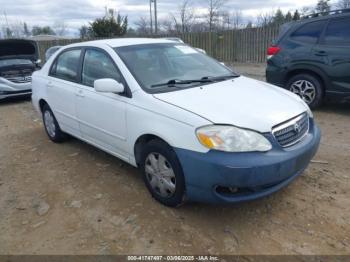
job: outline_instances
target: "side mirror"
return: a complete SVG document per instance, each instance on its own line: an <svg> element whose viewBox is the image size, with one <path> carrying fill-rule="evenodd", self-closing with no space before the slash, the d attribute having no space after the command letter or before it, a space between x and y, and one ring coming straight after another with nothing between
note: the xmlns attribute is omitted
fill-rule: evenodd
<svg viewBox="0 0 350 262"><path fill-rule="evenodd" d="M110 93L123 93L125 89L124 85L113 79L108 78L104 79L94 80L94 88L97 92Z"/></svg>
<svg viewBox="0 0 350 262"><path fill-rule="evenodd" d="M41 63L42 62L41 59L37 59L34 63L37 68L41 69L42 68Z"/></svg>

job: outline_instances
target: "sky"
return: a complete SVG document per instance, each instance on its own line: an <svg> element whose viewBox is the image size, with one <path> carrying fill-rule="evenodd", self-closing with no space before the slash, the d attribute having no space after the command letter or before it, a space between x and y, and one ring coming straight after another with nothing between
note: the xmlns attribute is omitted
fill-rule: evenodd
<svg viewBox="0 0 350 262"><path fill-rule="evenodd" d="M78 30L82 25L86 25L95 19L101 17L105 14L105 7L112 8L118 11L123 15L128 15L130 26L133 26L140 16L149 17L149 0L0 0L0 26L6 25L5 12L8 23L17 24L25 22L31 27L35 25L41 26L48 25L52 26L61 24L63 22L67 28L67 33L70 35L78 34ZM315 6L318 0L227 0L225 6L225 10L241 10L243 15L247 20L253 17L257 14L271 11L280 8L284 11L299 9L305 6ZM180 0L170 1L172 0L158 0L159 19L169 17L170 12L176 13ZM196 7L197 12L204 12L207 0L192 0L192 4Z"/></svg>

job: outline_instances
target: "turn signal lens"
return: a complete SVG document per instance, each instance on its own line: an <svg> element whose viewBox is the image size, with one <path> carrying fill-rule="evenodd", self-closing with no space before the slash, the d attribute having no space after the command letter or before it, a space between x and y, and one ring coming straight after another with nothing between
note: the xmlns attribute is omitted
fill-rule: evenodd
<svg viewBox="0 0 350 262"><path fill-rule="evenodd" d="M268 151L272 149L270 142L262 135L254 131L243 129L236 127L232 126L216 125L206 126L197 129L196 134L198 139L201 144L210 149L229 152L248 152L257 151L264 152Z"/></svg>

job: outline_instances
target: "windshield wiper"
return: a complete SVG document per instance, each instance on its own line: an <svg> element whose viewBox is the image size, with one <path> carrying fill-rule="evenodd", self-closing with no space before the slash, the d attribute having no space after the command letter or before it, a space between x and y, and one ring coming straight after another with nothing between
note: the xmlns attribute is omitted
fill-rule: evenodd
<svg viewBox="0 0 350 262"><path fill-rule="evenodd" d="M150 86L152 87L156 87L167 86L172 87L178 85L183 85L195 83L203 83L214 82L210 79L208 79L202 78L202 79L184 80L173 79L168 81L169 82L157 84Z"/></svg>
<svg viewBox="0 0 350 262"><path fill-rule="evenodd" d="M226 75L214 77L208 76L203 77L202 80L209 80L213 82L218 81L224 81L230 79L239 77L239 75L229 74L231 75Z"/></svg>

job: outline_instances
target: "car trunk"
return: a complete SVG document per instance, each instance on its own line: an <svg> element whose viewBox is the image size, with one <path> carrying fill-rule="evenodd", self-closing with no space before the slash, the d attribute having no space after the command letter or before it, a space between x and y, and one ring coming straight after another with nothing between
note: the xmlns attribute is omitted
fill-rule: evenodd
<svg viewBox="0 0 350 262"><path fill-rule="evenodd" d="M30 82L32 73L36 70L36 62L38 59L38 48L36 42L28 40L12 39L6 40L0 40L0 76L14 83L23 83Z"/></svg>

